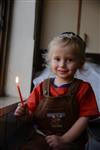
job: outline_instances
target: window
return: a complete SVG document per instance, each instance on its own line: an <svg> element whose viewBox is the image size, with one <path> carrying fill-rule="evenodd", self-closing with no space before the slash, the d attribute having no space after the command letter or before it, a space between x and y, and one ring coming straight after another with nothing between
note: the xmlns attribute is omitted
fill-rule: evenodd
<svg viewBox="0 0 100 150"><path fill-rule="evenodd" d="M5 76L4 76L6 69L6 65L7 53L7 49L8 39L9 33L8 33L10 25L11 18L11 14L12 10L13 0L1 0L0 3L0 96L3 96L4 94L4 84Z"/></svg>

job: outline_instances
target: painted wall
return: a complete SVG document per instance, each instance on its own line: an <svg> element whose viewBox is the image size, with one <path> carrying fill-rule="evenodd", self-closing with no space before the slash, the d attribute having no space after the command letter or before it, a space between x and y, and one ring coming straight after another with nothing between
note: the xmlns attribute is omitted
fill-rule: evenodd
<svg viewBox="0 0 100 150"><path fill-rule="evenodd" d="M47 48L47 46L49 42L54 36L59 34L63 32L70 31L77 32L77 23L78 7L78 0L44 0L43 16L42 19L41 35L41 39L40 48Z"/></svg>
<svg viewBox="0 0 100 150"><path fill-rule="evenodd" d="M82 10L81 25L81 36L84 37L84 33L88 34L87 35L87 52L98 53L100 53L100 1L98 0L83 0L82 5Z"/></svg>
<svg viewBox="0 0 100 150"><path fill-rule="evenodd" d="M78 4L79 0L44 0L43 17L41 32L41 39L40 48L47 48L47 46L49 42L54 36L66 31L72 31L76 33L77 33L77 28L78 10ZM80 30L80 34L84 39L84 33L87 34L88 39L87 48L87 52L98 53L100 53L100 13L100 0L82 0L82 4L81 23Z"/></svg>
<svg viewBox="0 0 100 150"><path fill-rule="evenodd" d="M31 83L32 67L33 57L34 44L33 35L34 29L35 11L35 0L15 0L14 7L13 17L12 24L11 35L10 44L9 57L7 70L6 81L5 92L6 90L6 95L11 96L15 96L17 97L18 95L16 87L15 80L16 75L18 75L20 80L20 85L22 93L25 98L29 95L30 91Z"/></svg>

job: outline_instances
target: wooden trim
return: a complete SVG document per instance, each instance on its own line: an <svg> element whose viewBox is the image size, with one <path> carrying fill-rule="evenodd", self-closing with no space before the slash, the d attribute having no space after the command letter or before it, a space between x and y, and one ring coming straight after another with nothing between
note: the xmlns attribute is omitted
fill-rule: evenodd
<svg viewBox="0 0 100 150"><path fill-rule="evenodd" d="M80 28L81 20L81 16L82 4L82 0L78 0L78 12L77 25L77 34L80 35Z"/></svg>
<svg viewBox="0 0 100 150"><path fill-rule="evenodd" d="M41 55L39 47L40 42L41 32L42 18L43 12L44 0L40 1L42 0L36 0L35 13L35 19L34 32L33 36L34 42L34 50L33 59L32 70L32 74L31 83L32 83L33 80L36 75L36 74L39 70L41 65L39 63L40 53ZM31 85L31 91L33 88L33 86Z"/></svg>

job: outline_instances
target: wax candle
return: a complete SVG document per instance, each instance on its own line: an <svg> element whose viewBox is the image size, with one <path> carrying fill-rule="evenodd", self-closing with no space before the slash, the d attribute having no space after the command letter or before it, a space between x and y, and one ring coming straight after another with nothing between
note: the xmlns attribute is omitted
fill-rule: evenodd
<svg viewBox="0 0 100 150"><path fill-rule="evenodd" d="M16 79L17 89L19 94L20 100L22 104L23 105L24 105L24 101L21 93L19 82L19 77L17 75Z"/></svg>

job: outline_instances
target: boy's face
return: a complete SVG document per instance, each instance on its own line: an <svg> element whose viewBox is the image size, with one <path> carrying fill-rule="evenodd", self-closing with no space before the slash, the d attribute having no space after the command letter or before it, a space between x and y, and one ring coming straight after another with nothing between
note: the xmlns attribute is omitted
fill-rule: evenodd
<svg viewBox="0 0 100 150"><path fill-rule="evenodd" d="M75 50L69 45L64 46L64 45L59 44L58 46L54 46L51 53L51 58L50 65L51 63L51 68L53 72L56 76L56 80L59 82L68 82L72 80L76 71L79 67L79 62L80 64L79 60L80 60L77 56L77 52L75 52Z"/></svg>

